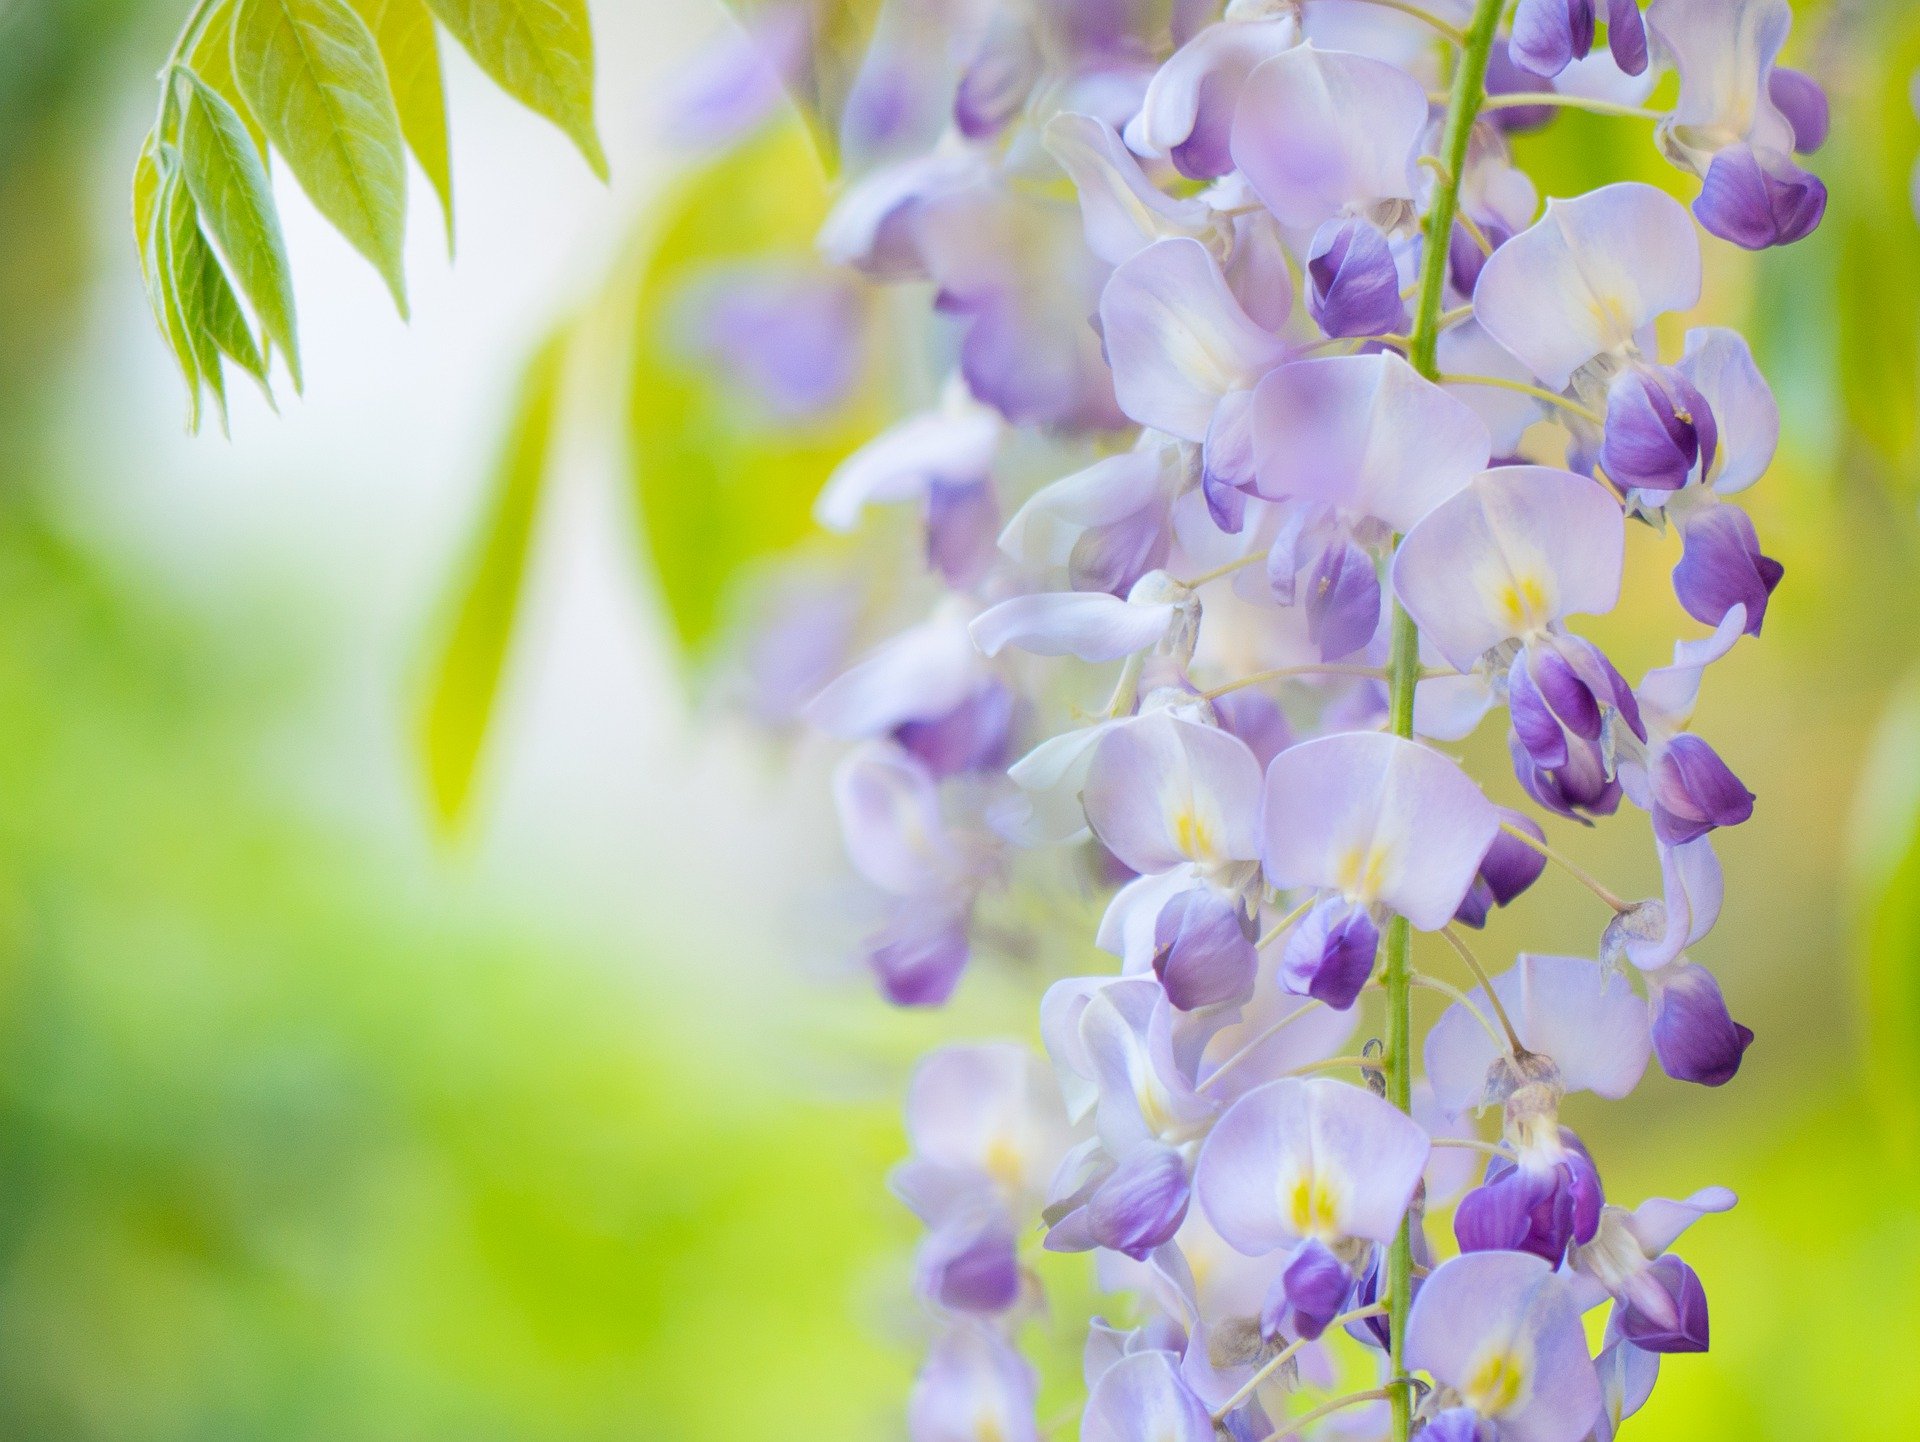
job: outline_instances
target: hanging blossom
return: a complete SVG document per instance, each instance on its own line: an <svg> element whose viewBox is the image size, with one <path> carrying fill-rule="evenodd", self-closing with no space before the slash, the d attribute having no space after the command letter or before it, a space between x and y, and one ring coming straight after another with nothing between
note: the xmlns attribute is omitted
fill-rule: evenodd
<svg viewBox="0 0 1920 1442"><path fill-rule="evenodd" d="M827 259L924 307L922 403L840 466L817 507L858 558L831 613L801 605L771 619L757 655L781 695L843 644L848 606L898 623L798 710L842 747L833 793L864 916L858 957L893 1004L937 1008L988 967L1032 988L1032 1036L944 1047L913 1073L896 1193L924 1227L913 1272L929 1348L907 1410L914 1442L1038 1442L1041 1379L1020 1338L1047 1302L1048 1253L1091 1253L1105 1301L1086 1332L1080 1435L1094 1442L1255 1442L1272 1434L1493 1442L1608 1440L1649 1397L1662 1358L1709 1346L1706 1282L1673 1250L1690 1224L1735 1202L1711 1184L1682 1201L1613 1198L1603 1157L1562 1116L1569 1095L1624 1099L1652 1072L1713 1087L1733 1079L1750 1044L1704 954L1725 891L1714 832L1748 823L1757 804L1730 755L1695 728L1709 673L1760 633L1782 575L1739 500L1772 462L1779 412L1744 339L1716 326L1675 332L1725 248L1791 244L1820 223L1826 191L1804 164L1827 130L1819 85L1778 63L1791 21L1785 0L1212 0L891 0L855 78L839 141L851 170L820 238ZM1660 153L1699 182L1689 205L1639 182L1542 199L1508 144L1572 106L1648 127ZM1674 661L1631 683L1590 628L1621 605L1631 554L1676 533ZM1479 959L1467 938L1559 863L1586 888L1594 916L1585 953ZM742 372L821 384L844 372L829 326L775 323L730 332ZM1625 898L1568 861L1562 843L1598 822L1643 834L1660 894ZM1523 809L1501 806L1445 749L1500 716ZM760 24L779 43L704 106L725 115L765 103L766 73L806 68L776 5ZM1441 998L1424 1038L1412 1026L1415 989ZM902 551L929 580L897 586Z"/></svg>

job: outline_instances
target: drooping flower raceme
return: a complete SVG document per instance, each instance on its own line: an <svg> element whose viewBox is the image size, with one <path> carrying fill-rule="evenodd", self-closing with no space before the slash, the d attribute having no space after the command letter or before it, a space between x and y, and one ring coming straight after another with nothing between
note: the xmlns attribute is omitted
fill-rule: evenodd
<svg viewBox="0 0 1920 1442"><path fill-rule="evenodd" d="M1633 1206L1607 1195L1603 1157L1563 1117L1569 1095L1624 1098L1651 1068L1706 1086L1731 1080L1752 1040L1701 953L1727 891L1713 835L1756 814L1740 761L1696 729L1707 680L1759 632L1783 575L1736 498L1763 477L1779 439L1778 408L1744 339L1709 325L1664 343L1662 325L1696 307L1722 245L1788 245L1818 225L1826 192L1802 164L1826 130L1819 86L1782 64L1786 0L1518 0L1052 0L890 1L853 84L840 142L853 167L820 239L827 257L931 307L916 343L937 381L826 484L819 519L855 537L848 591L894 634L848 664L803 713L841 747L833 792L865 926L860 958L895 1005L937 1008L991 967L1030 989L1023 1041L973 1040L935 1050L913 1074L896 1192L924 1228L913 1273L929 1349L907 1411L914 1442L1036 1440L1042 1379L1019 1349L1059 1253L1093 1253L1104 1315L1087 1319L1080 1436L1102 1442L1351 1435L1461 1442L1608 1440L1652 1389L1661 1357L1708 1346L1707 1284L1673 1249L1690 1223L1734 1204L1723 1187ZM1653 127L1660 152L1700 180L1692 208L1639 182L1541 200L1507 143L1576 104L1621 111L1656 93L1677 97ZM1632 685L1587 629L1621 605L1633 553L1677 531L1673 593L1689 620L1668 664ZM1519 907L1556 860L1595 910L1585 953L1480 959L1467 939L1495 907ZM1566 837L1599 820L1644 833L1661 895L1625 900L1565 858ZM1500 710L1524 810L1498 805L1447 750ZM786 352L742 371L823 383L847 367ZM789 351L832 326L761 326ZM1441 997L1424 1039L1413 1027L1416 988ZM900 585L902 555L930 579Z"/></svg>

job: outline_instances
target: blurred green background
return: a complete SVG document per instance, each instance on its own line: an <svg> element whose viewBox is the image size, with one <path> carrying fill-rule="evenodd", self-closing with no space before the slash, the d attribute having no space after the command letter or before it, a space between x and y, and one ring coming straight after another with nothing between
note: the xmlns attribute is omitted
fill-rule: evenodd
<svg viewBox="0 0 1920 1442"><path fill-rule="evenodd" d="M546 499L476 828L439 843L409 735L446 577L459 573L521 357L569 306L599 311L677 167L653 120L656 92L718 24L705 0L631 0L597 7L614 191L593 186L554 136L456 69L459 263L417 225L412 329L283 184L314 382L281 418L243 402L232 439L182 437L173 380L140 296L123 190L180 5L149 0L15 0L0 5L0 1192L0 1435L14 1440L894 1437L919 1325L903 1298L908 1228L881 1183L900 1146L892 1105L906 1057L936 1039L1014 1026L1026 992L983 980L953 1016L894 1018L823 961L810 885L834 867L816 796L786 782L783 758L682 688L672 638L688 629L684 575L722 574L786 535L736 535L624 491L620 464L591 433L570 445L571 489ZM1920 237L1909 201L1920 28L1911 5L1802 4L1792 57L1834 91L1830 220L1810 243L1756 260L1716 246L1704 317L1749 328L1786 412L1782 459L1749 500L1788 576L1761 644L1746 643L1712 676L1699 723L1763 799L1753 823L1724 838L1729 905L1704 955L1759 1038L1736 1085L1718 1093L1652 1083L1629 1103L1577 1115L1619 1198L1731 1184L1743 1203L1688 1239L1715 1306L1715 1351L1677 1361L1631 1435L1648 1439L1907 1438L1920 1411L1920 1105L1920 469ZM1574 115L1526 149L1552 193L1631 173L1675 184L1631 124ZM1487 947L1584 950L1596 924L1580 891L1550 890L1501 921ZM1568 843L1622 891L1657 890L1642 833L1623 825ZM1658 661L1678 611L1657 599L1600 632L1630 675ZM636 573L626 539L632 511L646 521L666 590ZM1671 554L1640 546L1634 592L1659 599ZM765 229L797 247L811 220L775 214Z"/></svg>

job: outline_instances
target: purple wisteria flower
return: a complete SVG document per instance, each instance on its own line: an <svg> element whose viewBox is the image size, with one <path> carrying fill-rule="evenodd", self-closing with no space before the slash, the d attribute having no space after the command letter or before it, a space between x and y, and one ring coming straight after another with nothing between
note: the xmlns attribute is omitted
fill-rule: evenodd
<svg viewBox="0 0 1920 1442"><path fill-rule="evenodd" d="M1788 244L1818 224L1826 191L1801 165L1829 127L1820 84L1779 64L1790 21L1782 0L1423 0L1418 10L1346 0L969 0L884 6L839 127L848 173L819 239L852 315L882 317L902 396L936 394L835 467L816 504L850 576L817 642L789 615L765 636L817 690L803 715L840 746L832 792L866 930L858 953L893 1003L929 1008L976 987L956 1028L1031 986L1050 1069L1012 1042L943 1044L912 1075L896 1193L924 1224L911 1276L933 1343L908 1408L914 1442L1039 1442L1036 1375L1017 1345L1049 1298L1050 1252L1092 1253L1081 1435L1096 1442L1254 1442L1300 1434L1454 1442L1607 1442L1652 1393L1661 1361L1707 1347L1707 1283L1672 1247L1693 1219L1733 1204L1722 1188L1626 1210L1605 1189L1630 1171L1568 1123L1640 1086L1650 1066L1705 1087L1731 1082L1755 1039L1733 1016L1710 933L1740 891L1722 872L1714 832L1761 823L1747 762L1695 723L1704 674L1762 628L1783 574L1739 498L1772 464L1782 417L1751 349L1733 330L1684 323L1728 249ZM1649 126L1662 153L1701 182L1693 205L1631 180L1544 201L1514 138L1576 105ZM713 350L795 415L839 387L834 308L741 290ZM1659 895L1628 901L1563 849L1559 821L1647 827L1660 869ZM1579 885L1591 955L1474 954L1532 921L1536 882L1557 866ZM1500 807L1451 750L1499 711L1522 800ZM1656 615L1682 619L1671 660L1631 687L1581 619L1601 616L1622 659ZM1627 594L1660 544L1678 605ZM893 637L845 661L856 619Z"/></svg>
<svg viewBox="0 0 1920 1442"><path fill-rule="evenodd" d="M1436 1269L1416 1296L1408 1326L1408 1363L1430 1373L1441 1388L1428 1403L1442 1436L1489 1439L1493 1442L1581 1442L1599 1417L1602 1403L1599 1379L1588 1353L1571 1285L1540 1258L1517 1252L1480 1252L1455 1258Z"/></svg>

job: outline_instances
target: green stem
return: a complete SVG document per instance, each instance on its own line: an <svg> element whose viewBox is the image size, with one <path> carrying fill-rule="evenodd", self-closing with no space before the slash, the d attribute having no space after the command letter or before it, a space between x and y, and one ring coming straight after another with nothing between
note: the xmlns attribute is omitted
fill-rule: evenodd
<svg viewBox="0 0 1920 1442"><path fill-rule="evenodd" d="M1485 72L1504 0L1477 0L1465 34L1448 101L1440 157L1446 173L1437 181L1426 218L1421 277L1408 354L1410 364L1429 381L1438 379L1437 353L1451 240L1473 127L1485 100ZM1395 915L1389 922L1385 943L1388 1032L1385 1064L1388 1100L1403 1111L1411 1111L1412 1064L1411 935L1407 918ZM1412 1276L1411 1216L1404 1219L1389 1253L1387 1282L1392 1430L1393 1442L1410 1442L1414 1393L1406 1370L1405 1351ZM1413 619L1395 601L1389 674L1389 729L1395 736L1412 737L1414 690L1420 675L1419 634Z"/></svg>

